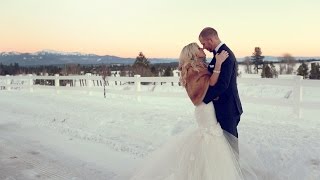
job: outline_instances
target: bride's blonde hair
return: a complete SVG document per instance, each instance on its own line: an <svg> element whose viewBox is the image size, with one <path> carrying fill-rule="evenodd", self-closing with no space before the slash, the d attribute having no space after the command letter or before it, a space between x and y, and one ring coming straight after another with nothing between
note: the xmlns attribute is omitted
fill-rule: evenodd
<svg viewBox="0 0 320 180"><path fill-rule="evenodd" d="M194 70L199 71L195 64L198 59L196 55L196 54L199 50L200 47L199 46L197 43L191 43L187 45L185 45L180 54L179 61L179 70L181 71L180 82L183 85L181 86L185 86L186 84L186 75L187 75L185 67L190 64Z"/></svg>

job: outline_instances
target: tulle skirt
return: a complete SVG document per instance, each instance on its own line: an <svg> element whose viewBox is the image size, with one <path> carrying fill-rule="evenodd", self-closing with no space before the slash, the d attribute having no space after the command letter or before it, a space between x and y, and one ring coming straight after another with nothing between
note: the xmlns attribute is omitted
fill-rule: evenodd
<svg viewBox="0 0 320 180"><path fill-rule="evenodd" d="M219 124L217 124L208 128L199 128L186 131L170 140L168 143L158 150L149 155L143 166L138 169L133 176L128 179L135 180L249 180L274 179L267 172L258 158L253 152L239 145L239 147L237 138L222 130Z"/></svg>

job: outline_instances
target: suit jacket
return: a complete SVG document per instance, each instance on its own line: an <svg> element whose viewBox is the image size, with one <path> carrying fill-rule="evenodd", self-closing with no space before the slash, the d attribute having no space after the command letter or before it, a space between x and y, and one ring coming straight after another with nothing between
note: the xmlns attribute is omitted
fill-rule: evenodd
<svg viewBox="0 0 320 180"><path fill-rule="evenodd" d="M229 53L229 57L225 60L221 67L221 71L217 83L213 86L209 86L208 90L203 100L203 102L207 104L212 101L214 105L216 112L217 119L231 119L228 117L232 117L241 115L243 111L238 92L237 85L237 62L235 57L232 51L224 44L219 48L218 53L220 53L223 49ZM214 68L213 66L216 62L215 56L210 63L208 67L208 71L212 73Z"/></svg>

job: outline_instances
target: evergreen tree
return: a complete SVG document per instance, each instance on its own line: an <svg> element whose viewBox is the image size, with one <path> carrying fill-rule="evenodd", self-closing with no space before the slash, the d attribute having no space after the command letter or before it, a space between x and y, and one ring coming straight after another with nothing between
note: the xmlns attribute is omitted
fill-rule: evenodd
<svg viewBox="0 0 320 180"><path fill-rule="evenodd" d="M255 49L252 56L251 55L251 59L254 65L254 68L257 74L258 74L260 68L261 69L262 69L261 65L263 65L263 62L264 56L262 56L262 52L260 47L255 47Z"/></svg>
<svg viewBox="0 0 320 180"><path fill-rule="evenodd" d="M273 73L272 75L271 69L268 64L264 64L262 68L261 78L262 77L263 78L272 78L273 77Z"/></svg>
<svg viewBox="0 0 320 180"><path fill-rule="evenodd" d="M320 65L317 63L311 63L311 67L310 74L309 78L312 79L320 79Z"/></svg>
<svg viewBox="0 0 320 180"><path fill-rule="evenodd" d="M133 71L135 75L137 74L142 76L143 77L147 77L152 76L152 73L150 68L149 65L150 64L148 60L142 52L140 52L138 56L137 56L135 61L133 65Z"/></svg>
<svg viewBox="0 0 320 180"><path fill-rule="evenodd" d="M142 52L140 52L138 56L137 56L135 61L134 64L134 65L138 65L146 67L149 67L150 62L148 60Z"/></svg>
<svg viewBox="0 0 320 180"><path fill-rule="evenodd" d="M307 78L309 73L308 72L309 70L307 65L304 61L299 67L297 70L297 74L301 76L303 76L304 80L305 79Z"/></svg>

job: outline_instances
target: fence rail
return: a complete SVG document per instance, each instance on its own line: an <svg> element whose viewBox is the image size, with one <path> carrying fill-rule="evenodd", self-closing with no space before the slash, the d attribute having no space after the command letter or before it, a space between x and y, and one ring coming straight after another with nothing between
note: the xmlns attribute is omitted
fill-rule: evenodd
<svg viewBox="0 0 320 180"><path fill-rule="evenodd" d="M31 92L38 88L52 89L56 91L67 90L82 90L90 92L95 91L101 92L103 89L104 81L102 76L94 76L89 73L88 74L79 76L61 76L57 75L53 76L35 76L31 75L21 76L0 76L0 90L29 89ZM292 87L292 93L293 97L289 99L280 99L257 97L253 97L242 95L241 98L243 102L259 104L276 105L292 107L297 116L301 117L301 108L315 108L320 109L320 101L307 101L303 100L303 88L307 87L320 88L320 80L305 80L300 76L293 76L293 79L284 79L238 78L238 84L264 85L287 86ZM107 89L108 93L133 95L140 96L145 96L152 95L172 97L186 97L186 93L184 91L178 92L163 92L141 91L141 84L146 83L160 84L164 83L168 83L174 86L179 86L179 77L140 77L140 75L136 75L133 77L106 77L106 86L115 85L131 84L135 86L132 91L128 91L111 89Z"/></svg>

